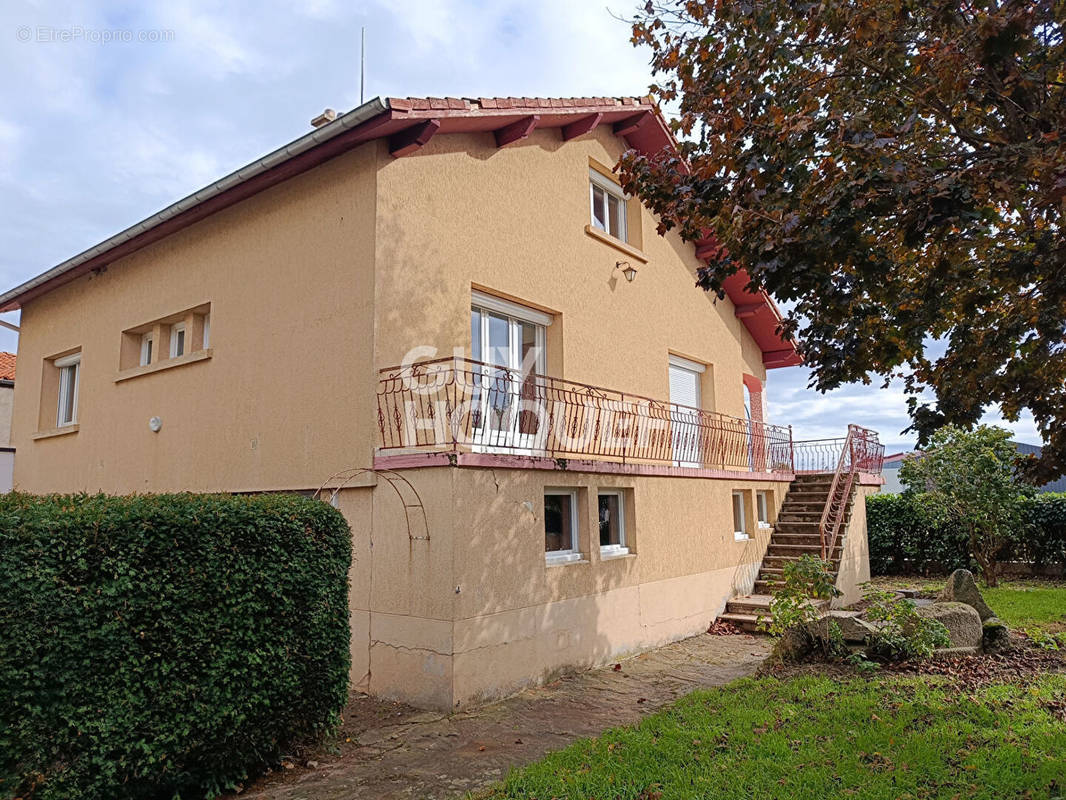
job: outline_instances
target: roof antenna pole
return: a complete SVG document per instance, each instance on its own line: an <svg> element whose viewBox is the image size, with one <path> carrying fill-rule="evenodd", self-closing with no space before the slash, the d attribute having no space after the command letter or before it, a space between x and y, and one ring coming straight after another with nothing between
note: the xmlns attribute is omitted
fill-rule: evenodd
<svg viewBox="0 0 1066 800"><path fill-rule="evenodd" d="M365 80L365 26L362 26L361 31L361 55L360 78L360 105L364 104Z"/></svg>

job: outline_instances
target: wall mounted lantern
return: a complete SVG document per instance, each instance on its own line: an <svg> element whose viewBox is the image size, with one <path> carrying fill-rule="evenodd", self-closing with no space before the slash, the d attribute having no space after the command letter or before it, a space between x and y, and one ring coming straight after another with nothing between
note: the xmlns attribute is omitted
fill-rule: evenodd
<svg viewBox="0 0 1066 800"><path fill-rule="evenodd" d="M616 264L615 269L621 269L626 280L626 281L632 283L637 275L637 268L633 266L627 261L618 261Z"/></svg>

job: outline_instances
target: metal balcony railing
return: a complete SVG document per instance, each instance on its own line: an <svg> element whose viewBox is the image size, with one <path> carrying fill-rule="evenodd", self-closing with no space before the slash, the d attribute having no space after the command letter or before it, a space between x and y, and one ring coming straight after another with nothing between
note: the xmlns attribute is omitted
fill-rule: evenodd
<svg viewBox="0 0 1066 800"><path fill-rule="evenodd" d="M382 370L379 377L378 414L381 452L472 452L507 453L563 459L590 459L724 470L792 472L791 431L786 427L759 423L616 391L465 359L447 358Z"/></svg>
<svg viewBox="0 0 1066 800"><path fill-rule="evenodd" d="M844 450L855 454L857 471L880 473L883 450L874 432L855 427L848 438L793 443L790 427L756 422L613 390L461 358L444 358L381 370L377 395L380 452L502 453L563 459L586 459L748 472L836 472Z"/></svg>

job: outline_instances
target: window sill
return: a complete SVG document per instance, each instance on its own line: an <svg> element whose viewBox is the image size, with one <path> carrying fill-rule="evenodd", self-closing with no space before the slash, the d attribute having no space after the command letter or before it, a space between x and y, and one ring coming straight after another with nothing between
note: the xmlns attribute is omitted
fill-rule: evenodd
<svg viewBox="0 0 1066 800"><path fill-rule="evenodd" d="M213 350L209 348L184 355L180 357L164 359L156 363L127 369L119 372L113 381L116 383L145 375L202 361L212 358Z"/></svg>
<svg viewBox="0 0 1066 800"><path fill-rule="evenodd" d="M600 560L605 561L617 559L624 559L630 557L635 557L627 547L616 547L612 548L601 548L600 553Z"/></svg>
<svg viewBox="0 0 1066 800"><path fill-rule="evenodd" d="M758 522L758 528L764 530L768 530L772 528L772 524L764 522Z"/></svg>
<svg viewBox="0 0 1066 800"><path fill-rule="evenodd" d="M648 260L647 256L640 250L602 231L588 223L585 227L586 234L618 250L645 265Z"/></svg>
<svg viewBox="0 0 1066 800"><path fill-rule="evenodd" d="M735 541L739 542L743 542L750 541L750 536L746 533L734 532Z"/></svg>
<svg viewBox="0 0 1066 800"><path fill-rule="evenodd" d="M57 437L77 433L80 425L76 423L49 430L37 432L31 435L31 440L38 440Z"/></svg>
<svg viewBox="0 0 1066 800"><path fill-rule="evenodd" d="M565 566L575 564L586 564L591 563L587 560L583 559L581 553L572 553L574 554L556 555L555 556L546 554L545 561L547 567Z"/></svg>

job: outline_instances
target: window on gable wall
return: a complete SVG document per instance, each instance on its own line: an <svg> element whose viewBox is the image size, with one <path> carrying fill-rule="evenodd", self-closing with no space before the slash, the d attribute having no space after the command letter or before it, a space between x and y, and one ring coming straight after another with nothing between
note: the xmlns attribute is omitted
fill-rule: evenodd
<svg viewBox="0 0 1066 800"><path fill-rule="evenodd" d="M141 339L141 346L140 365L145 366L153 363L154 357L154 344L155 346L154 334L150 333L145 333Z"/></svg>
<svg viewBox="0 0 1066 800"><path fill-rule="evenodd" d="M185 354L186 328L185 323L178 323L171 326L170 333L170 358L176 358Z"/></svg>
<svg viewBox="0 0 1066 800"><path fill-rule="evenodd" d="M57 428L75 424L77 420L78 400L78 393L80 378L80 369L81 353L54 360L54 365L59 371L59 384L57 418Z"/></svg>
<svg viewBox="0 0 1066 800"><path fill-rule="evenodd" d="M596 170L590 168L590 189L591 225L623 242L628 242L626 218L626 199L623 191L619 185Z"/></svg>

